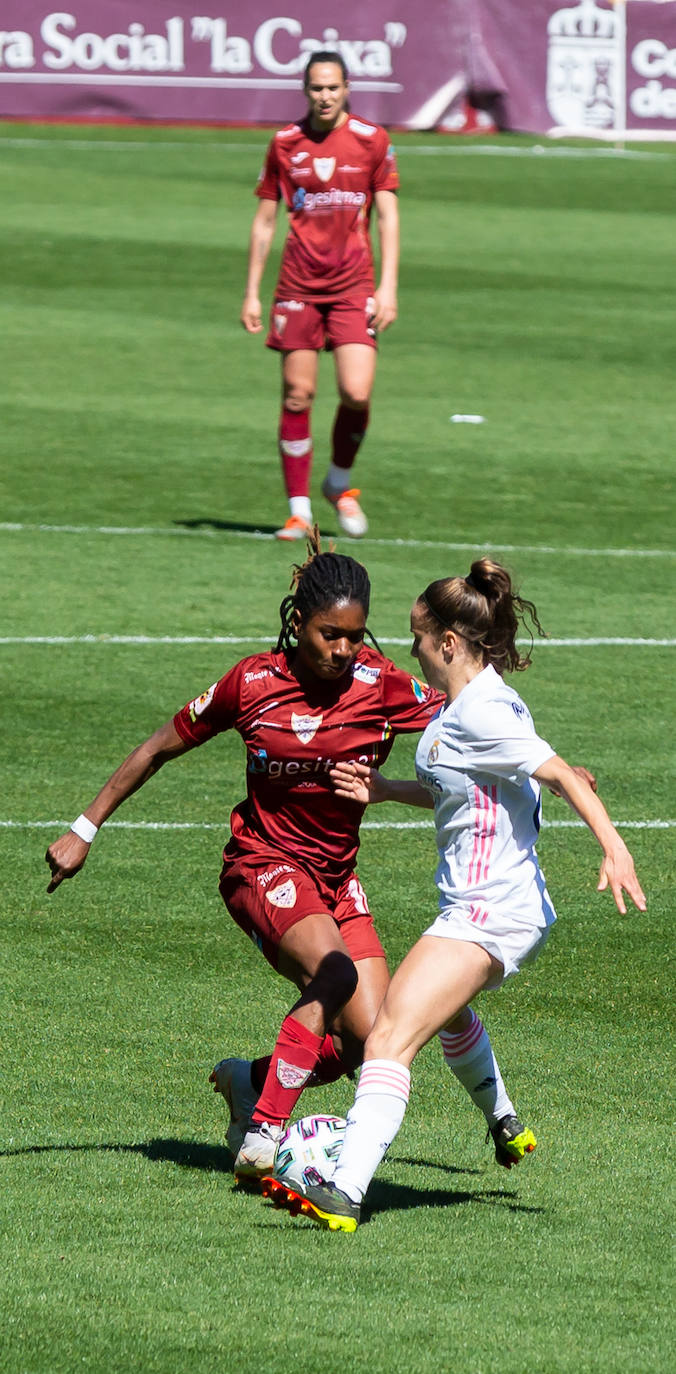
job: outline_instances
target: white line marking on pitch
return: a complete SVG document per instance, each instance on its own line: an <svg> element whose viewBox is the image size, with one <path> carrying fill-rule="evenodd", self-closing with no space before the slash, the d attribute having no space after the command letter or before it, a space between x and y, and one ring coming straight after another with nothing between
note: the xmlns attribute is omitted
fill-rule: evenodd
<svg viewBox="0 0 676 1374"><path fill-rule="evenodd" d="M574 546L524 545L482 540L471 542L457 542L408 538L377 538L368 536L358 541L348 539L344 541L352 548L355 544L391 547L425 548L480 552L493 550L501 552L594 557L647 558L674 558L676 550L666 549L586 548ZM174 528L170 527L144 527L40 524L36 523L0 522L0 533L40 533L95 534L117 536L155 536L217 538L231 537L272 542L276 535L260 531Z"/></svg>
<svg viewBox="0 0 676 1374"><path fill-rule="evenodd" d="M106 821L105 830L112 829L151 831L229 831L228 823L196 822ZM60 833L69 828L70 822L64 820L42 821L36 820L30 821L0 820L0 829L52 829ZM383 822L363 822L360 828L374 830L411 830L424 829L433 832L432 819L423 821ZM643 821L613 821L614 826L621 829L658 830L676 828L676 820L656 820ZM582 820L542 820L542 827L554 829L587 829Z"/></svg>
<svg viewBox="0 0 676 1374"><path fill-rule="evenodd" d="M135 646L208 644L234 646L275 643L277 636L275 631L266 636L167 636L89 634L77 636L0 636L0 645L14 644L55 646L88 645L114 645ZM583 637L535 639L532 647L596 647L613 646L636 647L676 647L676 638ZM411 642L411 635L404 637L390 637L378 636L379 643L386 646L408 646ZM518 638L517 644L530 646L531 638Z"/></svg>

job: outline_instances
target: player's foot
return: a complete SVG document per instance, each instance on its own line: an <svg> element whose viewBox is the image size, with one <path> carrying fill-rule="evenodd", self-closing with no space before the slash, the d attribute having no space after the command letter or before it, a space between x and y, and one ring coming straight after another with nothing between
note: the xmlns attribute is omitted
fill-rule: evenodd
<svg viewBox="0 0 676 1374"><path fill-rule="evenodd" d="M357 538L364 536L368 529L368 522L364 512L357 499L360 494L360 490L355 488L339 492L333 491L325 479L321 489L323 496L333 505L336 511L339 525L344 532L352 537Z"/></svg>
<svg viewBox="0 0 676 1374"><path fill-rule="evenodd" d="M301 1197L296 1191L272 1175L262 1177L261 1184L261 1191L264 1198L271 1200L277 1209L286 1208L291 1210L294 1204L298 1204L292 1214L296 1215L300 1207Z"/></svg>
<svg viewBox="0 0 676 1374"><path fill-rule="evenodd" d="M234 1163L234 1174L236 1182L247 1184L260 1184L263 1178L272 1173L277 1145L285 1129L280 1125L263 1122L251 1124L244 1137Z"/></svg>
<svg viewBox="0 0 676 1374"><path fill-rule="evenodd" d="M276 1205L285 1205L292 1215L304 1215L324 1229L351 1233L356 1230L360 1219L360 1205L354 1202L331 1182L325 1182L320 1185L306 1186L302 1193L294 1193L287 1189L287 1201Z"/></svg>
<svg viewBox="0 0 676 1374"><path fill-rule="evenodd" d="M275 532L275 538L282 541L298 541L308 537L311 533L311 526L299 516L290 516L282 527Z"/></svg>
<svg viewBox="0 0 676 1374"><path fill-rule="evenodd" d="M247 1131L249 1121L259 1097L251 1082L251 1061L234 1058L226 1058L217 1063L211 1073L208 1081L214 1084L214 1091L223 1095L230 1114L230 1120L226 1133L226 1141L233 1155L237 1156Z"/></svg>
<svg viewBox="0 0 676 1374"><path fill-rule="evenodd" d="M531 1153L536 1147L537 1142L533 1133L529 1128L525 1128L516 1116L510 1115L502 1118L495 1126L490 1128L487 1137L492 1136L495 1146L495 1157L498 1164L508 1169L521 1161L526 1153Z"/></svg>

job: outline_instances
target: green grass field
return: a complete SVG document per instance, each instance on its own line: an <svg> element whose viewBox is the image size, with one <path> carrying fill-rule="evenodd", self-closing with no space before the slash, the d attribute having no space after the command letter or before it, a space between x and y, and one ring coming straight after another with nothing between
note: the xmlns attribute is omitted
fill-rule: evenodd
<svg viewBox="0 0 676 1374"><path fill-rule="evenodd" d="M383 340L371 431L357 470L372 528L362 544L337 543L366 561L373 580L372 630L403 665L410 601L434 576L467 571L474 549L487 548L509 564L552 636L518 685L555 748L596 771L603 797L631 848L649 900L648 914L619 916L595 890L598 850L558 800L547 798L540 852L561 919L540 964L479 1004L518 1107L540 1140L535 1156L509 1175L495 1166L479 1117L428 1046L415 1065L410 1109L355 1236L331 1236L234 1190L222 1106L205 1081L216 1058L268 1049L291 997L229 919L215 889L230 807L243 795L243 747L228 736L167 768L98 837L85 872L49 899L44 848L87 803L126 752L244 654L274 639L294 553L268 536L286 515L276 455L277 360L238 326L254 182L268 134L258 131L36 127L0 125L2 455L4 474L0 549L4 604L3 852L0 1374L186 1374L368 1371L372 1374L576 1374L671 1370L672 1034L667 970L673 878L673 562L674 150L532 149L528 138L470 143L428 136L399 136L403 237L400 321ZM435 911L431 831L365 828L359 869L393 964ZM328 536L336 528L319 494L335 397L328 357L315 410L315 509ZM345 1082L305 1097L302 1111L347 1111L353 1088ZM395 751L391 772L411 769L412 742ZM421 818L383 806L371 821ZM483 425L451 424L453 413L483 414Z"/></svg>

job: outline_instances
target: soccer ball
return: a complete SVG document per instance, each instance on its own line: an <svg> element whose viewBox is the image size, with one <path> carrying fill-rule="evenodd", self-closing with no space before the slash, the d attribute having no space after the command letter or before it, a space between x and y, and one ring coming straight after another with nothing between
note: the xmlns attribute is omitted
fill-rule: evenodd
<svg viewBox="0 0 676 1374"><path fill-rule="evenodd" d="M290 1187L314 1186L331 1179L342 1146L346 1124L343 1118L327 1115L316 1115L303 1118L290 1125L282 1135L277 1146L273 1169L273 1177Z"/></svg>

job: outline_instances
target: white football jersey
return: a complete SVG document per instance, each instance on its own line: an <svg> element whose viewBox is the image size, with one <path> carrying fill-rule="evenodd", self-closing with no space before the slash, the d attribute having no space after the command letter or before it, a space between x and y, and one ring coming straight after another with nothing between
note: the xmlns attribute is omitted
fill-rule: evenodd
<svg viewBox="0 0 676 1374"><path fill-rule="evenodd" d="M556 919L535 850L540 821L540 788L531 775L556 752L536 734L530 711L516 692L507 685L490 665L467 684L455 700L436 715L424 731L416 751L417 780L433 795L439 860L436 876L441 908L458 908L480 927L486 912L508 911L511 921L547 926Z"/></svg>

